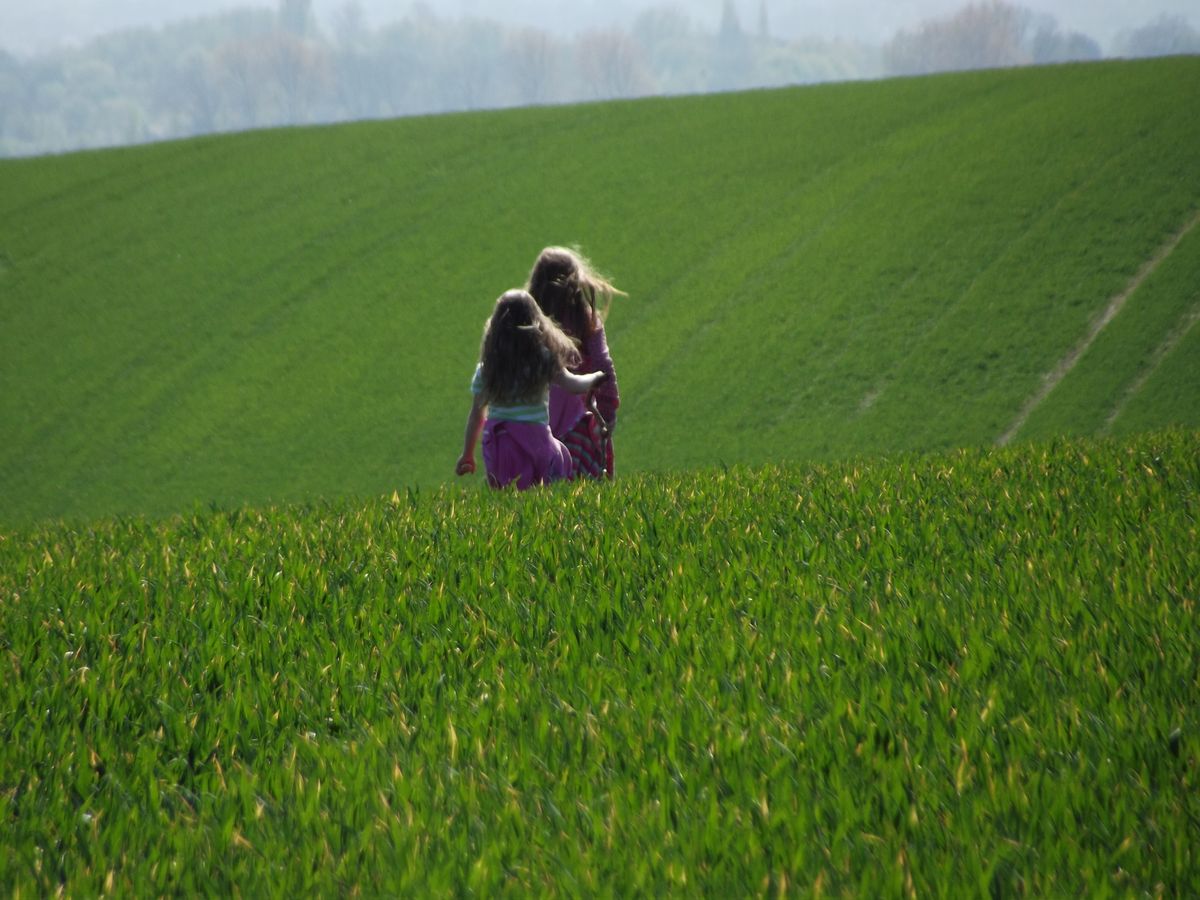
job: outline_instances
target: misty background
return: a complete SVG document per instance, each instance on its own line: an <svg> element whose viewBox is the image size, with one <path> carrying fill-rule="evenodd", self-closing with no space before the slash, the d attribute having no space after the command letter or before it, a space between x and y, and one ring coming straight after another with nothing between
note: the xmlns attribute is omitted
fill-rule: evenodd
<svg viewBox="0 0 1200 900"><path fill-rule="evenodd" d="M0 156L23 156L290 124L310 124L474 109L781 86L979 68L1200 52L1196 0L976 0L589 0L567 4L559 0L240 0L0 0Z"/></svg>

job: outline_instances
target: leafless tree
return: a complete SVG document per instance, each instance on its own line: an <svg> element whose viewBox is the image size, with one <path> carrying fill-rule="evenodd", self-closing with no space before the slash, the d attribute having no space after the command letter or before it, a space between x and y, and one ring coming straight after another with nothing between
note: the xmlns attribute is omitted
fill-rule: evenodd
<svg viewBox="0 0 1200 900"><path fill-rule="evenodd" d="M213 59L206 53L194 50L182 63L172 86L172 93L178 100L177 105L186 122L185 133L204 134L218 129L221 103L219 79Z"/></svg>
<svg viewBox="0 0 1200 900"><path fill-rule="evenodd" d="M500 86L496 78L504 55L502 35L496 23L483 20L468 20L432 32L434 45L428 49L432 52L434 78L427 86L436 105L450 109L475 109L493 105L499 98Z"/></svg>
<svg viewBox="0 0 1200 900"><path fill-rule="evenodd" d="M226 43L216 52L216 65L220 74L223 95L227 97L234 127L247 128L265 124L267 102L262 56L258 40L239 40Z"/></svg>
<svg viewBox="0 0 1200 900"><path fill-rule="evenodd" d="M507 43L508 59L507 63L521 103L538 104L554 99L552 92L559 51L556 43L543 29L525 28L511 34Z"/></svg>
<svg viewBox="0 0 1200 900"><path fill-rule="evenodd" d="M1000 0L992 0L986 3L970 4L948 17L924 22L914 32L900 31L885 48L885 65L893 74L909 74L1019 65L1029 61L1028 53L1023 49L1023 37L1029 21L1029 12Z"/></svg>
<svg viewBox="0 0 1200 900"><path fill-rule="evenodd" d="M302 123L308 121L312 109L328 78L329 67L325 52L314 42L299 38L290 33L280 32L263 46L263 58L277 89L283 121L287 123Z"/></svg>
<svg viewBox="0 0 1200 900"><path fill-rule="evenodd" d="M1148 57L1200 53L1200 35L1183 17L1163 15L1157 19L1140 28L1119 35L1116 42L1117 52L1121 55L1131 57Z"/></svg>
<svg viewBox="0 0 1200 900"><path fill-rule="evenodd" d="M586 93L595 99L644 95L652 90L652 83L638 46L624 31L616 30L589 31L578 39L576 50L579 76L583 79Z"/></svg>

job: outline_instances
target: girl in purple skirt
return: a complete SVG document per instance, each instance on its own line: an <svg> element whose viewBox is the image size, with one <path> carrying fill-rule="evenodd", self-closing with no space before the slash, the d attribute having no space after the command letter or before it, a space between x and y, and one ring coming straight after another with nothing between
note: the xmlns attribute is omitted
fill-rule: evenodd
<svg viewBox="0 0 1200 900"><path fill-rule="evenodd" d="M533 297L524 290L509 290L498 299L484 331L479 361L472 382L473 401L466 427L463 452L456 465L457 475L475 472L475 448L481 437L485 468L490 486L502 487L515 482L518 489L573 477L572 459L566 447L552 435L549 424L549 398L551 384L574 394L586 394L598 386L607 376L601 371L578 375L568 371L582 359L572 341L541 311Z"/></svg>
<svg viewBox="0 0 1200 900"><path fill-rule="evenodd" d="M573 368L579 371L600 370L607 377L586 403L585 398L553 386L550 393L550 421L552 433L566 445L571 455L576 477L613 478L615 465L611 435L620 401L615 371L606 340L604 319L613 295L625 295L595 271L588 260L578 251L563 247L547 247L539 255L530 274L527 288L540 307L581 348L580 360Z"/></svg>

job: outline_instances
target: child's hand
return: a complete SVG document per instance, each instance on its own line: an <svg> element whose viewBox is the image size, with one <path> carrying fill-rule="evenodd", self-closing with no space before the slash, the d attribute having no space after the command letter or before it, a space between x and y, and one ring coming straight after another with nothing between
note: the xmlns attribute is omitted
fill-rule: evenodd
<svg viewBox="0 0 1200 900"><path fill-rule="evenodd" d="M564 369L559 369L552 382L573 394L580 395L593 390L605 380L607 376L605 372L599 371L576 375Z"/></svg>
<svg viewBox="0 0 1200 900"><path fill-rule="evenodd" d="M473 456L464 454L459 459L456 465L456 475L460 476L475 473L476 469L476 464Z"/></svg>

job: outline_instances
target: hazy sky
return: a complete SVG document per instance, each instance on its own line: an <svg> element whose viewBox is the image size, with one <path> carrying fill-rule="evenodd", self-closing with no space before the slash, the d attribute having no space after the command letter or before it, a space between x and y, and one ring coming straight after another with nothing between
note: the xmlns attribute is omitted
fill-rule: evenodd
<svg viewBox="0 0 1200 900"><path fill-rule="evenodd" d="M79 43L104 32L134 26L159 25L174 19L199 16L238 6L278 7L278 0L23 0L0 0L0 47L24 55L62 45ZM847 38L874 43L884 43L899 29L913 27L925 19L946 15L968 4L969 0L766 0L771 30L777 37L794 38L810 35ZM536 26L567 34L594 27L630 24L639 11L650 6L675 6L707 30L715 29L724 0L424 0L435 13L449 17L468 15ZM1194 28L1200 27L1200 0L1013 0L1016 4L1054 17L1062 30L1085 32L1108 50L1117 32L1146 24L1163 14L1184 16ZM372 25L403 17L412 5L411 0L359 0ZM761 0L734 0L745 28L757 28ZM313 0L320 21L328 22L347 0Z"/></svg>

